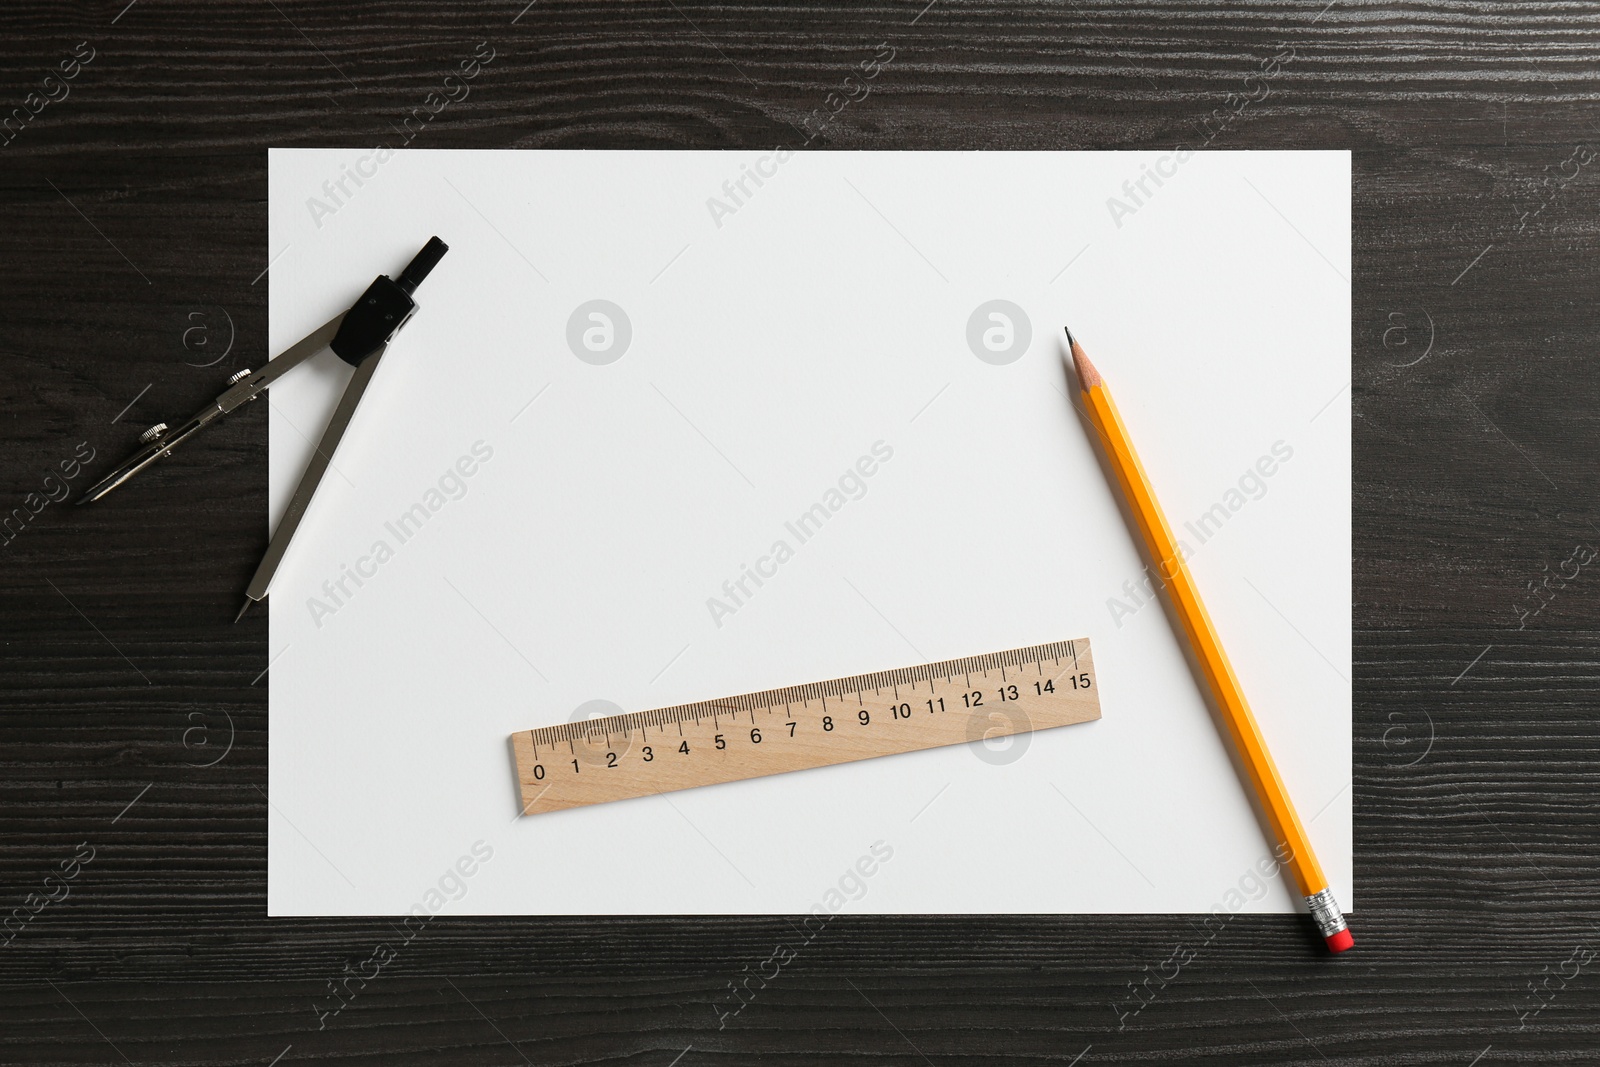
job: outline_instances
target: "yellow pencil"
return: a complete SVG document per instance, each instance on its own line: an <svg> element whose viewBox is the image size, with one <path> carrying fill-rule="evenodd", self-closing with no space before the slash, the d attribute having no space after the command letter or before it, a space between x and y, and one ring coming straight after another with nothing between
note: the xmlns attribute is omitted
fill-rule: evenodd
<svg viewBox="0 0 1600 1067"><path fill-rule="evenodd" d="M1104 381L1068 329L1067 336L1088 417L1099 434L1104 451L1139 527L1142 538L1172 603L1264 811L1280 859L1293 872L1313 919L1330 950L1336 953L1352 948L1353 940L1213 626Z"/></svg>

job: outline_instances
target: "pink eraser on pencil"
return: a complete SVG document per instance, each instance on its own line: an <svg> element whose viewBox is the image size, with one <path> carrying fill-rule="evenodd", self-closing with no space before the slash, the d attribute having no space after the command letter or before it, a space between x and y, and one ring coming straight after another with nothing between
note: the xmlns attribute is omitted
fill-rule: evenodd
<svg viewBox="0 0 1600 1067"><path fill-rule="evenodd" d="M1325 938L1326 943L1330 951L1335 954L1344 952L1353 947L1353 937L1348 929L1343 929Z"/></svg>

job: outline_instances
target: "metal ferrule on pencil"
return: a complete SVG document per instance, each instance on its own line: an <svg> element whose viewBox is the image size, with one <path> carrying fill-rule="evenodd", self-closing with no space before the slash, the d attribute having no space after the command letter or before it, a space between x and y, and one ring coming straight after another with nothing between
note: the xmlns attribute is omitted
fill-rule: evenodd
<svg viewBox="0 0 1600 1067"><path fill-rule="evenodd" d="M1347 925L1340 909L1330 889L1324 889L1314 894L1309 895L1304 898L1314 921L1323 937L1327 938L1347 929Z"/></svg>

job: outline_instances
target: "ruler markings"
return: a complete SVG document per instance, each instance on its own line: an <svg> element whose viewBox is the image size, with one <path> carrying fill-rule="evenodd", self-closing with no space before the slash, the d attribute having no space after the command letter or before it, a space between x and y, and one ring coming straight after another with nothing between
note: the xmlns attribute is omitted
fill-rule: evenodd
<svg viewBox="0 0 1600 1067"><path fill-rule="evenodd" d="M1098 689L1087 642L1081 664L1074 640L782 688L519 732L512 737L526 814L853 761L1098 719ZM1009 682L1007 664L1023 671L1031 663L1041 679L1046 658L1059 667L1068 654L1078 672L1059 688L1065 669L1048 681L1027 686ZM634 731L643 743L650 723L664 730L666 723L676 724L681 741L666 759L647 745L634 752ZM928 681L931 699L924 701L932 718L916 718L910 703L901 703L898 690L903 683L914 691L917 680ZM538 753L558 741L568 742L571 771L541 765ZM753 714L758 707L770 714L783 705L789 728L764 734ZM751 726L722 734L721 712L749 713ZM884 687L893 689L895 700L890 707L869 707L863 695L870 688L880 702ZM997 670L1002 680L997 690L972 686L974 672L986 679ZM603 735L609 750L617 734L629 741L622 751L593 751L596 740ZM828 709L828 694L847 706L840 710ZM703 719L710 717L715 734L704 734ZM953 691L957 676L965 682L964 692ZM809 709L811 699L819 700L821 712ZM857 708L841 698L854 694Z"/></svg>

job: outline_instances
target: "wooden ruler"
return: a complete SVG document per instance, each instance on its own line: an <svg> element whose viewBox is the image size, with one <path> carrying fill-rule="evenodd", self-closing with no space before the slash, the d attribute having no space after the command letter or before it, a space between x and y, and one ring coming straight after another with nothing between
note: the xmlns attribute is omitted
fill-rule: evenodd
<svg viewBox="0 0 1600 1067"><path fill-rule="evenodd" d="M512 735L524 814L533 814L1011 735L1099 719L1098 688L1088 641L1079 639L960 659L520 732Z"/></svg>

